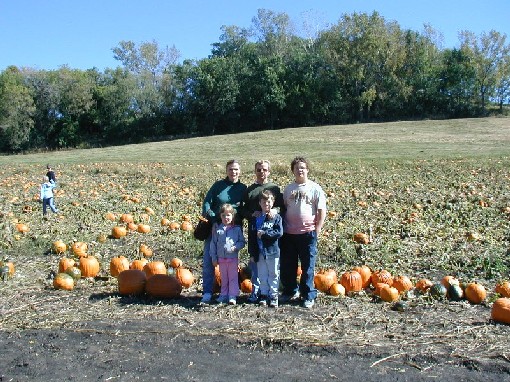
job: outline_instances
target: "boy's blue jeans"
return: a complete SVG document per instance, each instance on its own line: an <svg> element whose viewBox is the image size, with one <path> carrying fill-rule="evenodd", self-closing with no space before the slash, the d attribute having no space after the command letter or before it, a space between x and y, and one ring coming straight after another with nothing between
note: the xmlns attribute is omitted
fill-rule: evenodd
<svg viewBox="0 0 510 382"><path fill-rule="evenodd" d="M280 256L280 275L283 288L283 295L292 296L298 291L297 274L298 260L301 264L302 272L299 285L299 291L302 299L307 300L314 300L317 296L317 291L314 286L314 276L317 251L317 235L315 231L311 231L303 234L292 234L284 233L281 239L280 244L281 255Z"/></svg>
<svg viewBox="0 0 510 382"><path fill-rule="evenodd" d="M52 212L56 213L57 211L57 210L54 204L54 198L52 197L50 198L45 198L42 200L43 208L43 215L46 215L47 211L47 206L49 206L52 211Z"/></svg>

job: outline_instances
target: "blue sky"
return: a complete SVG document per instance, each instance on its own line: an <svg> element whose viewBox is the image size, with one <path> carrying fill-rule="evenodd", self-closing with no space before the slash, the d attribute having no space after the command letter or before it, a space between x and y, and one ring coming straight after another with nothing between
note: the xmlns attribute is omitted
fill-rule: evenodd
<svg viewBox="0 0 510 382"><path fill-rule="evenodd" d="M429 24L444 35L444 48L458 47L458 31L469 30L478 35L493 29L506 35L510 44L510 0L493 0L489 1L471 0L307 0L184 0L0 0L0 71L11 65L41 69L56 69L64 64L76 70L96 67L100 70L117 67L121 64L113 58L112 50L121 40L130 40L138 44L144 41L156 41L160 47L174 46L181 52L181 58L198 59L207 57L210 53L212 43L219 41L221 25L233 25L249 28L258 8L287 13L297 26L301 25L305 14L312 15L323 25L334 24L345 14L376 11L388 21L396 21L403 28L422 32L424 23Z"/></svg>

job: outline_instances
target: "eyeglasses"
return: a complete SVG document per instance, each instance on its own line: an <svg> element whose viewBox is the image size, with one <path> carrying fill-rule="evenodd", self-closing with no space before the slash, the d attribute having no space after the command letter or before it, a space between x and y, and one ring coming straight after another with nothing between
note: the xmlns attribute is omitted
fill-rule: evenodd
<svg viewBox="0 0 510 382"><path fill-rule="evenodd" d="M258 172L268 172L269 170L270 169L258 168L255 170Z"/></svg>

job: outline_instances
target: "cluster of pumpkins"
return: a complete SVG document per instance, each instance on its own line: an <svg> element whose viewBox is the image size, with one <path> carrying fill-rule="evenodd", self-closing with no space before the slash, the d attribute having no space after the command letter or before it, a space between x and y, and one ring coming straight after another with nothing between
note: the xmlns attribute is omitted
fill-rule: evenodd
<svg viewBox="0 0 510 382"><path fill-rule="evenodd" d="M174 258L170 261L169 270L163 261L149 261L147 258L152 256L152 251L146 244L140 244L139 251L142 257L129 262L125 256L118 256L111 258L109 268L109 275L118 279L119 295L139 295L144 293L157 298L171 298L179 296L183 288L189 288L195 280L191 271L183 267L183 262L178 258ZM71 251L78 259L63 257L59 260L58 271L52 282L54 289L73 290L77 281L82 278L96 277L99 273L101 268L99 262L95 256L87 254L87 244L83 242L74 242L71 247ZM56 253L63 254L67 249L67 245L60 240L53 243L53 249Z"/></svg>
<svg viewBox="0 0 510 382"><path fill-rule="evenodd" d="M453 276L447 275L439 282L433 282L425 278L418 280L415 284L406 276L399 276L393 277L389 271L383 270L372 271L368 266L362 265L344 273L338 278L335 270L321 270L314 276L314 285L321 292L335 296L344 296L364 290L369 292L386 302L397 302L404 295L413 289L422 294L427 294L436 299L442 299L446 298L452 301L460 301L465 299L474 304L479 304L486 299L487 293L484 286L475 282L464 284ZM495 292L501 296L493 305L492 312L493 320L510 324L510 282L504 281L496 285Z"/></svg>

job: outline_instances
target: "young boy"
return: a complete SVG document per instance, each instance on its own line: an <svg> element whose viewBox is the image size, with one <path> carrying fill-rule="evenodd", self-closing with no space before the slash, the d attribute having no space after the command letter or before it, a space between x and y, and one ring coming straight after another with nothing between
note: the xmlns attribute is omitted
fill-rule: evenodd
<svg viewBox="0 0 510 382"><path fill-rule="evenodd" d="M272 214L271 211L275 202L275 196L270 190L265 190L260 193L259 202L261 209L261 214L252 221L250 228L251 233L250 237L251 243L250 247L254 248L251 260L256 263L258 277L260 284L260 293L259 304L264 306L268 304L272 307L278 307L279 267L280 254L279 243L279 239L283 234L282 217L278 214Z"/></svg>
<svg viewBox="0 0 510 382"><path fill-rule="evenodd" d="M43 176L43 184L41 184L40 193L40 199L43 205L43 217L47 216L46 215L47 207L48 205L54 213L58 212L54 204L54 199L53 190L57 185L49 179L48 176Z"/></svg>

